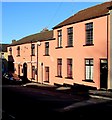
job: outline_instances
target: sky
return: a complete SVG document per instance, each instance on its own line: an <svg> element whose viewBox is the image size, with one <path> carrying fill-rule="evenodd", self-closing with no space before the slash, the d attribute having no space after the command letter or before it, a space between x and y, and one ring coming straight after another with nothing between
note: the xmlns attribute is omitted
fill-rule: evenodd
<svg viewBox="0 0 112 120"><path fill-rule="evenodd" d="M102 3L103 2L2 2L2 37L0 42L4 43L5 44L9 44L13 41L11 40L18 40L32 34L39 33L42 29L47 28L50 30L55 26L66 19L79 11L92 6Z"/></svg>

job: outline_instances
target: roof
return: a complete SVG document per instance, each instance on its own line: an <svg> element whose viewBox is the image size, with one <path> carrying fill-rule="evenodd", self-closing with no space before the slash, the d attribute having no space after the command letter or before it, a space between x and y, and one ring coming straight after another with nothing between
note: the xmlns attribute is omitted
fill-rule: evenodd
<svg viewBox="0 0 112 120"><path fill-rule="evenodd" d="M10 44L0 44L0 52L7 52L7 46Z"/></svg>
<svg viewBox="0 0 112 120"><path fill-rule="evenodd" d="M50 31L46 31L34 34L27 36L17 41L14 40L9 46L20 45L21 44L34 42L39 41L48 40L52 40L53 38L53 31L52 30Z"/></svg>
<svg viewBox="0 0 112 120"><path fill-rule="evenodd" d="M112 9L112 0L109 7L109 9Z"/></svg>
<svg viewBox="0 0 112 120"><path fill-rule="evenodd" d="M97 5L86 9L80 11L75 14L62 22L54 27L53 29L54 29L65 26L66 25L68 25L79 22L90 19L102 16L106 15L109 11L108 7L109 8L111 5L112 7L112 1L108 2L107 2L100 4Z"/></svg>

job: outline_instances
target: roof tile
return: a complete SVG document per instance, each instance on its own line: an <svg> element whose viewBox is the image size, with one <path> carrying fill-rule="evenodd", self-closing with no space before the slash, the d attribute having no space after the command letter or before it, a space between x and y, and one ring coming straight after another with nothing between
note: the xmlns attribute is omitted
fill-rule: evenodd
<svg viewBox="0 0 112 120"><path fill-rule="evenodd" d="M50 31L41 32L39 33L30 35L23 38L17 41L15 41L8 46L11 46L17 45L21 44L33 42L46 40L53 39L53 31L52 30Z"/></svg>
<svg viewBox="0 0 112 120"><path fill-rule="evenodd" d="M86 20L97 17L102 16L108 13L109 11L108 6L109 8L112 4L112 0L111 2L107 2L100 4L97 5L86 9L80 11L75 14L62 22L54 27L53 29L54 29L67 25L74 23L80 22Z"/></svg>

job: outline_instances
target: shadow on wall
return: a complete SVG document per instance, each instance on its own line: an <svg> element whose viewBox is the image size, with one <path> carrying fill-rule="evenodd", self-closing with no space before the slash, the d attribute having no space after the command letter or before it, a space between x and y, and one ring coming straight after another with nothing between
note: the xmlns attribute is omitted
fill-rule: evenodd
<svg viewBox="0 0 112 120"><path fill-rule="evenodd" d="M2 74L6 73L8 70L8 61L4 58L2 58Z"/></svg>
<svg viewBox="0 0 112 120"><path fill-rule="evenodd" d="M14 73L15 71L14 63L14 59L12 55L9 55L8 58L8 72L10 73ZM28 78L27 77L27 63L24 63L23 66L22 71L23 69L23 76L18 75L19 78L21 78L23 83L25 83L29 82Z"/></svg>
<svg viewBox="0 0 112 120"><path fill-rule="evenodd" d="M12 55L9 55L8 58L8 72L10 72L14 73L14 60Z"/></svg>

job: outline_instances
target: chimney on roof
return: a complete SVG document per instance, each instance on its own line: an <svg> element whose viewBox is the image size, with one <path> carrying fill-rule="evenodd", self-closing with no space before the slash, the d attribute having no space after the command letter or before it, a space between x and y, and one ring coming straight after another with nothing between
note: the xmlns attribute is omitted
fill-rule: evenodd
<svg viewBox="0 0 112 120"><path fill-rule="evenodd" d="M43 29L43 30L39 32L45 32L50 30L46 27L44 28Z"/></svg>
<svg viewBox="0 0 112 120"><path fill-rule="evenodd" d="M15 38L14 40L13 38L12 43L16 42Z"/></svg>

